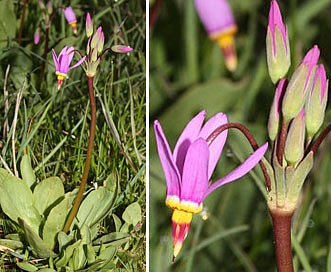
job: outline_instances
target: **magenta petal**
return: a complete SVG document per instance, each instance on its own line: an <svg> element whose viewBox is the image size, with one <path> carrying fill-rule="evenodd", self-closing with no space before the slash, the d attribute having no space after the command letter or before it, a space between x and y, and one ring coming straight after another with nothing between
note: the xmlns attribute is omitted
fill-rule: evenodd
<svg viewBox="0 0 331 272"><path fill-rule="evenodd" d="M182 173L183 169L184 161L186 154L187 150L192 142L196 140L200 132L201 127L205 117L206 112L202 111L193 118L186 126L177 141L176 145L174 149L173 156L175 160L177 166L180 173Z"/></svg>
<svg viewBox="0 0 331 272"><path fill-rule="evenodd" d="M61 51L59 55L59 57L62 55L66 55L67 53L67 48L69 47L65 46Z"/></svg>
<svg viewBox="0 0 331 272"><path fill-rule="evenodd" d="M75 64L68 69L70 70L80 65L85 61L86 57L85 55L84 57Z"/></svg>
<svg viewBox="0 0 331 272"><path fill-rule="evenodd" d="M167 196L178 196L179 198L180 192L180 175L173 159L170 148L167 141L160 124L157 120L154 123L154 129L158 151L159 156L163 169L166 178L167 188Z"/></svg>
<svg viewBox="0 0 331 272"><path fill-rule="evenodd" d="M56 71L58 71L60 67L57 56L54 49L52 49L52 53L53 59L55 66Z"/></svg>
<svg viewBox="0 0 331 272"><path fill-rule="evenodd" d="M221 155L227 136L227 130L226 130L216 137L216 138L209 147L209 153L208 176L208 180L210 179L218 161ZM205 123L200 132L199 137L202 137L203 139L207 139L210 135L216 129L222 125L227 123L228 122L227 117L224 113L217 113Z"/></svg>
<svg viewBox="0 0 331 272"><path fill-rule="evenodd" d="M73 46L71 47L69 47L66 52L66 53L68 56L68 64L69 66L73 58L74 54L74 50L75 50Z"/></svg>
<svg viewBox="0 0 331 272"><path fill-rule="evenodd" d="M195 0L194 3L199 16L208 34L211 34L224 31L225 29L236 25L232 11L230 6L227 0Z"/></svg>
<svg viewBox="0 0 331 272"><path fill-rule="evenodd" d="M60 57L60 61L59 59L60 65L60 71L58 71L64 74L66 74L69 70L68 54L67 56L66 54L61 56Z"/></svg>
<svg viewBox="0 0 331 272"><path fill-rule="evenodd" d="M271 3L270 7L268 25L272 33L273 38L274 37L275 29L276 26L278 26L282 34L284 40L286 40L286 29L282 19L281 13L278 5L277 1L273 0Z"/></svg>
<svg viewBox="0 0 331 272"><path fill-rule="evenodd" d="M199 204L204 200L208 186L208 169L209 149L207 144L205 140L200 138L195 141L189 146L185 160L182 178L180 200L190 201Z"/></svg>
<svg viewBox="0 0 331 272"><path fill-rule="evenodd" d="M268 143L266 143L259 148L244 162L238 167L227 175L215 182L209 187L205 196L205 197L213 191L221 186L222 186L235 180L238 179L243 176L247 173L261 160L265 153L268 147Z"/></svg>

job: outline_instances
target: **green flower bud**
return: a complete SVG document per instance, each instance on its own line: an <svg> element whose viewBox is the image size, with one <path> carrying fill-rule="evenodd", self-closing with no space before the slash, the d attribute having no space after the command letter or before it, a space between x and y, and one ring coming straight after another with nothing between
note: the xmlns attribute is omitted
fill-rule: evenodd
<svg viewBox="0 0 331 272"><path fill-rule="evenodd" d="M289 165L295 165L302 159L304 155L305 133L305 113L303 109L298 116L293 120L290 126L287 136L285 146L285 150L284 152L285 158Z"/></svg>
<svg viewBox="0 0 331 272"><path fill-rule="evenodd" d="M326 104L327 104L328 90L328 79L327 81L325 70L323 65L320 65L316 70L315 76L313 81L313 85L311 91L308 96L305 108L306 112L306 128L309 140L314 137L314 136L320 128L324 120Z"/></svg>

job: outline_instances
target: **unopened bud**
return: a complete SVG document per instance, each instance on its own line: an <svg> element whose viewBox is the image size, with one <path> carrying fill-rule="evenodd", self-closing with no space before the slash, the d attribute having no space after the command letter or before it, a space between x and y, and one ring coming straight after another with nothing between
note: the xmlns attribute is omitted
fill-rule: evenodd
<svg viewBox="0 0 331 272"><path fill-rule="evenodd" d="M287 79L281 79L278 84L277 88L276 89L274 99L271 108L269 116L268 125L268 134L271 141L275 141L277 137L279 129L280 117L279 119L281 108L280 110L282 100L287 84Z"/></svg>
<svg viewBox="0 0 331 272"><path fill-rule="evenodd" d="M317 63L319 56L319 48L315 45L306 55L301 63L295 71L290 80L287 88L285 93L282 105L282 110L284 118L288 121L297 116L303 107L305 103L308 93L311 89L313 81Z"/></svg>
<svg viewBox="0 0 331 272"><path fill-rule="evenodd" d="M310 93L308 95L306 106L305 108L306 112L306 128L308 135L309 139L313 138L321 126L324 120L326 106L327 102L328 92L328 79L327 81L325 70L323 65L319 65L316 70L315 75Z"/></svg>
<svg viewBox="0 0 331 272"><path fill-rule="evenodd" d="M278 82L278 80L284 77L287 73L291 63L289 41L288 37L287 30L282 20L282 18L277 1L273 0L270 7L268 25L266 40L267 61L269 73L270 77L274 84Z"/></svg>
<svg viewBox="0 0 331 272"><path fill-rule="evenodd" d="M294 166L303 158L304 154L305 132L305 114L304 110L301 110L301 111L292 122L289 129L286 140L285 146L285 150L284 152L285 158L289 165L294 165Z"/></svg>

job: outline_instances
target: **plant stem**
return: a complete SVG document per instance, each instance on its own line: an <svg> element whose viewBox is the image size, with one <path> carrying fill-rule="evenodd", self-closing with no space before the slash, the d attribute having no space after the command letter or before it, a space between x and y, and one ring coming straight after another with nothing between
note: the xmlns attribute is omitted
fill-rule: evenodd
<svg viewBox="0 0 331 272"><path fill-rule="evenodd" d="M91 114L90 127L90 133L87 151L85 164L82 177L81 183L72 210L71 210L65 225L62 232L68 232L73 221L78 211L78 209L82 200L86 185L92 156L93 150L94 141L96 124L96 109L95 98L94 94L93 81L94 77L87 76L89 93L90 103Z"/></svg>
<svg viewBox="0 0 331 272"><path fill-rule="evenodd" d="M44 76L46 67L47 57L48 50L49 38L49 28L51 27L46 25L45 32L45 43L44 50L42 58L43 59L42 61L40 73L38 85L39 89L39 91L41 90Z"/></svg>
<svg viewBox="0 0 331 272"><path fill-rule="evenodd" d="M283 164L283 157L284 153L285 145L288 129L290 122L285 120L283 120L281 128L278 139L278 144L276 148L276 154L278 162L282 167Z"/></svg>
<svg viewBox="0 0 331 272"><path fill-rule="evenodd" d="M23 31L25 16L27 4L28 4L28 0L24 0L23 8L22 9L22 13L20 25L18 37L18 44L21 44L21 40Z"/></svg>
<svg viewBox="0 0 331 272"><path fill-rule="evenodd" d="M219 134L228 129L233 128L237 129L243 133L247 140L248 140L254 151L256 151L259 147L256 142L253 136L250 132L243 124L239 123L227 123L220 126L213 131L206 140L208 145L210 145L216 138ZM271 191L271 183L270 178L267 172L266 166L264 164L262 160L260 160L259 164L263 173L266 183L267 191Z"/></svg>
<svg viewBox="0 0 331 272"><path fill-rule="evenodd" d="M269 210L272 218L274 235L275 243L275 250L277 266L278 272L292 272L294 271L293 267L293 263L291 241L291 219L294 212L275 210Z"/></svg>

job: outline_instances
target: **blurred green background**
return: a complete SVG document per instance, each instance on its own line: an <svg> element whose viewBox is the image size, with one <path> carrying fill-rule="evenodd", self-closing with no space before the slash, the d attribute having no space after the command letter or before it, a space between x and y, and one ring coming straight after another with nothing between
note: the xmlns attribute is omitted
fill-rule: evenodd
<svg viewBox="0 0 331 272"><path fill-rule="evenodd" d="M200 215L195 215L192 223L190 232L176 261L172 265L171 210L164 205L166 191L165 180L156 150L153 128L153 121L159 119L172 149L184 127L197 112L206 109L208 118L221 110L226 113L230 121L243 123L249 128L260 145L267 140L266 124L274 93L274 87L267 72L265 46L265 37L270 1L254 0L248 1L230 0L239 30L236 39L238 58L238 69L233 73L228 72L225 67L222 54L217 44L209 40L198 18L192 1L176 0L163 1L156 18L150 30L150 94L149 98L150 120L150 196L150 252L149 257L150 271L276 271L271 223L264 196L265 192L261 171L258 167L248 175L238 181L213 192L204 203L208 211L208 219L204 221ZM316 156L315 165L305 184L301 205L293 220L295 271L331 271L330 240L331 186L330 182L331 166L330 147L331 139L327 138ZM315 43L319 45L321 52L320 62L324 63L328 75L330 75L331 49L331 0L305 1L278 1L285 22L288 26L291 47L292 63L290 75L303 56ZM234 131L230 131L223 155L215 172L213 180L229 172L252 152L243 136ZM154 5L159 1L153 1L150 5L150 15L154 15ZM325 125L331 120L329 105L327 111Z"/></svg>

